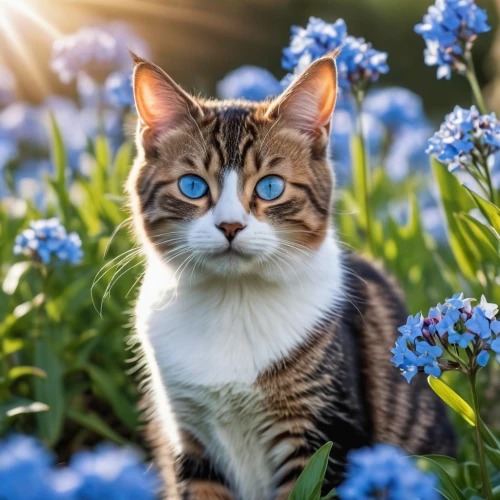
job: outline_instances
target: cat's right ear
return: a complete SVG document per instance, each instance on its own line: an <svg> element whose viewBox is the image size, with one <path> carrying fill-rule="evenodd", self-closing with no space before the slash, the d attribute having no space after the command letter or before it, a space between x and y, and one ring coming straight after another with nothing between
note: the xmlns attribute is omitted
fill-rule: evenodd
<svg viewBox="0 0 500 500"><path fill-rule="evenodd" d="M269 118L282 120L282 123L290 127L298 129L306 133L315 133L319 130L324 129L328 132L330 128L330 122L337 98L337 70L335 61L338 51L323 57L311 63L309 67L292 83L282 95L272 102L267 112Z"/></svg>
<svg viewBox="0 0 500 500"><path fill-rule="evenodd" d="M134 63L133 84L134 95L137 111L142 124L146 127L155 135L166 132L190 120L196 120L202 117L203 113L200 107L193 98L178 85L158 66L137 56L131 52Z"/></svg>

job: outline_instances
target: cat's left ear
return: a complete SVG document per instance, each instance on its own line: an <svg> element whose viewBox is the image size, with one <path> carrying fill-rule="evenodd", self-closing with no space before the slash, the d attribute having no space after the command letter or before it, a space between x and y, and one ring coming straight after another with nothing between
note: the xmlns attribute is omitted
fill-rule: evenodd
<svg viewBox="0 0 500 500"><path fill-rule="evenodd" d="M337 71L335 59L336 53L321 58L313 62L282 95L277 98L271 105L267 113L268 117L282 121L287 126L298 129L307 133L314 133L323 128L329 133L331 117L335 106L337 94Z"/></svg>
<svg viewBox="0 0 500 500"><path fill-rule="evenodd" d="M154 64L139 57L131 52L131 56L134 62L134 74L133 79L134 95L137 111L141 121L154 135L160 132L166 132L180 125L186 121L199 118L204 115L197 102L168 76L163 70Z"/></svg>

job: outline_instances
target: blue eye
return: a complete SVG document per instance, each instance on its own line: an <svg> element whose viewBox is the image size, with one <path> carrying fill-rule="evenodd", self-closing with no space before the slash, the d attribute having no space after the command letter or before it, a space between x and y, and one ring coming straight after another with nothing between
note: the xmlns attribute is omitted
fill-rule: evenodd
<svg viewBox="0 0 500 500"><path fill-rule="evenodd" d="M200 177L196 175L186 175L181 177L179 181L179 188L182 193L189 198L193 199L197 199L203 197L208 191L208 186L206 182Z"/></svg>
<svg viewBox="0 0 500 500"><path fill-rule="evenodd" d="M285 181L281 177L274 175L270 175L261 179L257 184L255 189L258 196L263 199L268 201L273 200L277 198L283 193L285 186Z"/></svg>

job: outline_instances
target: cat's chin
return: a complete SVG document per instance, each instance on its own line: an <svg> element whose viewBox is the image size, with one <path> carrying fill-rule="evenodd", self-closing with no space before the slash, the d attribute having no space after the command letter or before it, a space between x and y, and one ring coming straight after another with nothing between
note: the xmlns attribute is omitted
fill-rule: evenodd
<svg viewBox="0 0 500 500"><path fill-rule="evenodd" d="M217 275L226 276L234 275L235 276L258 273L262 266L261 259L256 255L240 251L233 248L228 249L217 253L212 253L206 256L203 262L202 266L210 272Z"/></svg>

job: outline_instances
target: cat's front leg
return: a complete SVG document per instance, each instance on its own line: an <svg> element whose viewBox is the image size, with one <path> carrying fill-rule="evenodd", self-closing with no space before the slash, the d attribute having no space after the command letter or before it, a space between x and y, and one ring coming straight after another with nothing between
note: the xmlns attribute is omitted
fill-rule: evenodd
<svg viewBox="0 0 500 500"><path fill-rule="evenodd" d="M225 479L212 463L203 446L189 433L182 431L182 438L183 450L182 455L178 458L176 466L176 471L181 493L181 500L234 500L234 497L230 491L225 485Z"/></svg>

